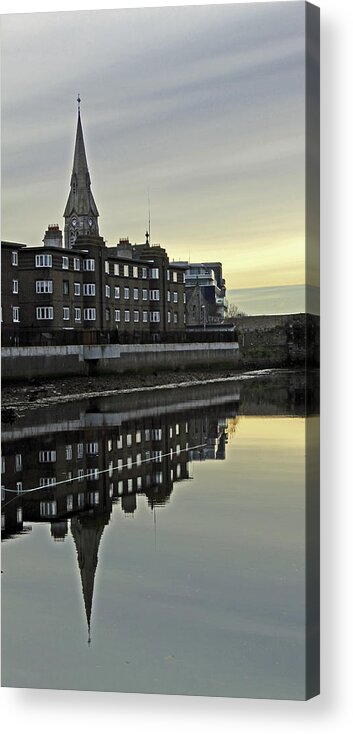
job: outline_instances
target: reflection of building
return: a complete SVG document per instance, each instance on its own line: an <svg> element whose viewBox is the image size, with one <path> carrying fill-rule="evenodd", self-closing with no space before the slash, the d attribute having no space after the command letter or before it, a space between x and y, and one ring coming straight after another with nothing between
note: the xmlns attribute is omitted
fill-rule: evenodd
<svg viewBox="0 0 353 734"><path fill-rule="evenodd" d="M6 430L2 458L2 522L4 538L23 531L23 522L42 522L50 524L50 532L54 541L65 542L70 529L76 548L89 635L99 547L104 528L109 522L113 507L119 505L124 515L132 515L137 511L141 495L145 496L148 505L155 515L155 509L169 502L175 483L189 478L188 462L193 459L210 459L223 458L226 439L226 415L234 415L236 408L227 393L225 404L220 406L207 404L207 417L199 399L198 407L190 411L182 402L177 412L172 404L161 416L150 395L151 406L145 412L139 407L129 410L127 401L123 404L119 398L121 414L111 412L114 406L111 398L103 398L96 406L84 411L67 406L66 419L61 423L29 426L24 420L23 437L19 425ZM35 492L25 492L36 487Z"/></svg>

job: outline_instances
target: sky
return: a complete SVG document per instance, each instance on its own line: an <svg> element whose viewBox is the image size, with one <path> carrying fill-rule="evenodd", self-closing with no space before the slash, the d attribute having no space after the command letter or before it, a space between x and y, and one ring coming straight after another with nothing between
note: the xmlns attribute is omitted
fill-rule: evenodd
<svg viewBox="0 0 353 734"><path fill-rule="evenodd" d="M276 312L278 305L272 294L280 292L284 310L305 311L305 19L303 2L264 3L19 14L2 16L2 239L40 245L49 222L64 225L62 216L69 191L77 117L77 93L81 96L81 114L93 194L100 214L100 233L109 245L115 245L122 236L133 242L142 242L148 222L150 201L151 241L165 247L171 259L197 261L222 260L228 290L234 303L246 296L249 312ZM317 275L314 271L311 285L317 286ZM288 309L283 288L288 288Z"/></svg>

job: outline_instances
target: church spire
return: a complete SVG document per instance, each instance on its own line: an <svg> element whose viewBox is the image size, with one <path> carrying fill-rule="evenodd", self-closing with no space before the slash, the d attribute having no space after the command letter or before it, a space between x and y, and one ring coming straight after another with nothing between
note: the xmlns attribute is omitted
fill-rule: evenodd
<svg viewBox="0 0 353 734"><path fill-rule="evenodd" d="M71 178L69 195L64 213L65 223L65 247L72 247L78 234L82 235L89 234L98 234L98 212L91 189L91 184L86 155L81 120L81 99L79 94L77 99L78 107L78 112L76 136L72 174Z"/></svg>

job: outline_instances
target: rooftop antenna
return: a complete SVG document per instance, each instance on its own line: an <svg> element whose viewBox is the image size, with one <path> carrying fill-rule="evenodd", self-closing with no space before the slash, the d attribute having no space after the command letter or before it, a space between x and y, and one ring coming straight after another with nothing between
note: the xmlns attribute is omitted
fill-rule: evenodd
<svg viewBox="0 0 353 734"><path fill-rule="evenodd" d="M148 190L148 213L149 215L148 224L149 242L151 242L151 223L150 204L150 199L149 188Z"/></svg>
<svg viewBox="0 0 353 734"><path fill-rule="evenodd" d="M78 114L80 114L80 106L81 102L80 93L78 93L77 101L78 107Z"/></svg>

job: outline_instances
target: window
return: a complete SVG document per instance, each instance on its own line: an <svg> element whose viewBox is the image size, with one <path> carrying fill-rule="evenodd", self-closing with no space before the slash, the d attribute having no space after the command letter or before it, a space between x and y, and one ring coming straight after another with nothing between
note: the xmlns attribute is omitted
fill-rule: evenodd
<svg viewBox="0 0 353 734"><path fill-rule="evenodd" d="M86 296L95 296L96 292L94 283L85 283L83 286L83 295Z"/></svg>
<svg viewBox="0 0 353 734"><path fill-rule="evenodd" d="M116 442L117 448L117 449L121 449L122 447L122 436L119 436L117 439L117 444Z"/></svg>
<svg viewBox="0 0 353 734"><path fill-rule="evenodd" d="M115 287L114 288L114 298L116 299L120 299L120 288L121 287L117 286Z"/></svg>
<svg viewBox="0 0 353 734"><path fill-rule="evenodd" d="M114 275L120 276L119 275L119 264L116 264L115 262L114 267Z"/></svg>
<svg viewBox="0 0 353 734"><path fill-rule="evenodd" d="M160 294L159 290L151 290L150 293L150 300L159 300Z"/></svg>
<svg viewBox="0 0 353 734"><path fill-rule="evenodd" d="M56 516L57 512L57 504L55 500L51 501L44 501L40 502L40 515L44 517Z"/></svg>
<svg viewBox="0 0 353 734"><path fill-rule="evenodd" d="M118 493L119 495L123 494L123 481L120 480L118 483Z"/></svg>
<svg viewBox="0 0 353 734"><path fill-rule="evenodd" d="M127 447L131 447L132 445L132 433L131 435L130 433L126 435L126 443Z"/></svg>
<svg viewBox="0 0 353 734"><path fill-rule="evenodd" d="M87 469L87 479L92 480L98 480L99 478L99 469L97 468L91 468Z"/></svg>
<svg viewBox="0 0 353 734"><path fill-rule="evenodd" d="M98 455L98 442L91 442L86 444L86 452L91 455L94 454L94 455Z"/></svg>
<svg viewBox="0 0 353 734"><path fill-rule="evenodd" d="M12 308L13 322L15 323L19 323L20 321L20 311L19 307L14 307Z"/></svg>
<svg viewBox="0 0 353 734"><path fill-rule="evenodd" d="M139 476L137 478L137 490L140 490L142 487L142 478L143 477Z"/></svg>
<svg viewBox="0 0 353 734"><path fill-rule="evenodd" d="M148 291L147 289L143 289L142 292L142 299L143 301L147 301L148 299Z"/></svg>
<svg viewBox="0 0 353 734"><path fill-rule="evenodd" d="M172 425L169 429L169 437L172 438L173 434L173 429Z"/></svg>
<svg viewBox="0 0 353 734"><path fill-rule="evenodd" d="M15 471L21 471L22 469L22 455L20 454L16 454L15 457Z"/></svg>
<svg viewBox="0 0 353 734"><path fill-rule="evenodd" d="M84 320L91 321L95 321L96 319L96 309L94 308L88 308L84 309Z"/></svg>
<svg viewBox="0 0 353 734"><path fill-rule="evenodd" d="M143 319L142 319L144 323L148 322L148 313L147 311L143 311Z"/></svg>
<svg viewBox="0 0 353 734"><path fill-rule="evenodd" d="M77 446L77 458L82 458L83 456L83 443L78 443Z"/></svg>
<svg viewBox="0 0 353 734"><path fill-rule="evenodd" d="M1 473L4 473L5 471L5 458L3 457L1 457Z"/></svg>
<svg viewBox="0 0 353 734"><path fill-rule="evenodd" d="M150 272L150 275L151 279L158 279L159 277L159 269L157 268L152 268Z"/></svg>
<svg viewBox="0 0 353 734"><path fill-rule="evenodd" d="M177 324L178 322L178 313L174 313L174 324Z"/></svg>
<svg viewBox="0 0 353 734"><path fill-rule="evenodd" d="M36 281L36 293L53 293L53 281L51 280L40 280Z"/></svg>
<svg viewBox="0 0 353 734"><path fill-rule="evenodd" d="M178 437L180 433L180 427L178 423L175 426L175 432Z"/></svg>
<svg viewBox="0 0 353 734"><path fill-rule="evenodd" d="M83 481L84 477L84 471L81 467L78 471L78 481Z"/></svg>
<svg viewBox="0 0 353 734"><path fill-rule="evenodd" d="M79 282L75 282L74 285L74 295L76 296L80 296L81 292L81 284Z"/></svg>
<svg viewBox="0 0 353 734"><path fill-rule="evenodd" d="M105 287L105 296L108 298L110 298L110 287L111 286L107 285Z"/></svg>
<svg viewBox="0 0 353 734"><path fill-rule="evenodd" d="M152 441L153 440L162 440L162 429L160 428L156 429L152 429L151 434Z"/></svg>
<svg viewBox="0 0 353 734"><path fill-rule="evenodd" d="M141 465L142 461L142 457L141 453L138 453L136 456L136 465L139 466Z"/></svg>
<svg viewBox="0 0 353 734"><path fill-rule="evenodd" d="M65 280L63 282L63 295L68 295L69 293L69 281Z"/></svg>
<svg viewBox="0 0 353 734"><path fill-rule="evenodd" d="M108 439L107 444L107 448L108 452L111 452L113 448L113 444L112 439Z"/></svg>
<svg viewBox="0 0 353 734"><path fill-rule="evenodd" d="M73 509L73 495L71 494L66 497L66 503L67 511L72 511Z"/></svg>
<svg viewBox="0 0 353 734"><path fill-rule="evenodd" d="M62 269L66 269L65 270L69 269L69 260L68 256L62 256Z"/></svg>
<svg viewBox="0 0 353 734"><path fill-rule="evenodd" d="M177 272L173 271L173 282L176 283L178 282L178 276Z"/></svg>
<svg viewBox="0 0 353 734"><path fill-rule="evenodd" d="M12 254L12 264L13 266L17 266L18 264L18 253L15 251L13 251Z"/></svg>
<svg viewBox="0 0 353 734"><path fill-rule="evenodd" d="M108 472L109 478L112 478L113 474L113 463L112 459L109 463L108 468Z"/></svg>
<svg viewBox="0 0 353 734"><path fill-rule="evenodd" d="M105 319L106 321L110 321L110 310L111 309L107 308L105 310Z"/></svg>
<svg viewBox="0 0 353 734"><path fill-rule="evenodd" d="M39 255L35 255L35 267L52 267L52 255L50 254L37 254Z"/></svg>
<svg viewBox="0 0 353 734"><path fill-rule="evenodd" d="M129 310L125 310L124 315L124 319L126 323L129 322L130 322L130 312Z"/></svg>
<svg viewBox="0 0 353 734"><path fill-rule="evenodd" d="M14 294L18 294L18 280L13 280L12 283L12 293Z"/></svg>
<svg viewBox="0 0 353 734"><path fill-rule="evenodd" d="M123 271L124 277L128 277L129 275L129 267L128 265L124 265L123 267Z"/></svg>
<svg viewBox="0 0 353 734"><path fill-rule="evenodd" d="M186 293L184 293L183 296L183 303L186 304Z"/></svg>
<svg viewBox="0 0 353 734"><path fill-rule="evenodd" d="M22 492L23 486L21 481L17 482L16 483L16 489L18 494L20 494Z"/></svg>
<svg viewBox="0 0 353 734"><path fill-rule="evenodd" d="M130 470L131 470L132 466L132 457L127 457L127 469Z"/></svg>
<svg viewBox="0 0 353 734"><path fill-rule="evenodd" d="M116 309L115 312L115 320L116 322L120 322L120 309Z"/></svg>
<svg viewBox="0 0 353 734"><path fill-rule="evenodd" d="M43 450L39 452L39 462L42 463L55 463L56 461L56 451L54 450Z"/></svg>
<svg viewBox="0 0 353 734"><path fill-rule="evenodd" d="M66 445L65 450L65 454L66 460L72 460L72 445Z"/></svg>
<svg viewBox="0 0 353 734"><path fill-rule="evenodd" d="M124 299L127 300L129 299L130 295L129 289L130 288L126 287L124 289Z"/></svg>
<svg viewBox="0 0 353 734"><path fill-rule="evenodd" d="M169 292L168 290L167 297L168 302L170 302L171 298L170 290Z"/></svg>
<svg viewBox="0 0 353 734"><path fill-rule="evenodd" d="M75 308L74 310L74 314L75 322L80 322L81 320L81 308Z"/></svg>
<svg viewBox="0 0 353 734"><path fill-rule="evenodd" d="M76 271L80 271L80 259L75 257L74 260L74 270Z"/></svg>
<svg viewBox="0 0 353 734"><path fill-rule="evenodd" d="M171 280L170 279L170 272L171 271L167 270L167 281Z"/></svg>
<svg viewBox="0 0 353 734"><path fill-rule="evenodd" d="M139 429L136 433L136 438L135 436L136 443L141 443L141 432Z"/></svg>
<svg viewBox="0 0 353 734"><path fill-rule="evenodd" d="M171 313L172 312L168 311L168 323L171 323Z"/></svg>
<svg viewBox="0 0 353 734"><path fill-rule="evenodd" d="M123 461L120 457L118 460L118 471L121 471L123 467Z"/></svg>
<svg viewBox="0 0 353 734"><path fill-rule="evenodd" d="M174 303L178 303L178 292L174 292L173 295L173 301Z"/></svg>
<svg viewBox="0 0 353 734"><path fill-rule="evenodd" d="M36 310L36 316L37 320L53 320L54 316L54 311L53 307L37 307Z"/></svg>
<svg viewBox="0 0 353 734"><path fill-rule="evenodd" d="M148 277L148 269L146 267L142 267L142 278L145 279Z"/></svg>
<svg viewBox="0 0 353 734"><path fill-rule="evenodd" d="M82 508L84 505L85 500L85 496L83 492L79 492L77 496L78 506L80 508Z"/></svg>
<svg viewBox="0 0 353 734"><path fill-rule="evenodd" d="M127 484L127 488L128 492L132 492L133 488L133 482L132 478L129 478Z"/></svg>
<svg viewBox="0 0 353 734"><path fill-rule="evenodd" d="M70 318L70 309L67 307L63 307L63 320L69 320Z"/></svg>
<svg viewBox="0 0 353 734"><path fill-rule="evenodd" d="M110 268L109 261L105 261L105 273L109 275L110 272Z"/></svg>
<svg viewBox="0 0 353 734"><path fill-rule="evenodd" d="M134 323L140 322L139 321L139 311L135 310L134 313Z"/></svg>
<svg viewBox="0 0 353 734"><path fill-rule="evenodd" d="M149 429L145 429L145 441L149 441L150 439L150 431Z"/></svg>
<svg viewBox="0 0 353 734"><path fill-rule="evenodd" d="M95 269L95 260L93 259L86 258L83 262L83 270L86 271L94 271Z"/></svg>
<svg viewBox="0 0 353 734"><path fill-rule="evenodd" d="M133 296L134 300L138 300L139 295L138 292L138 288L134 288L133 291Z"/></svg>
<svg viewBox="0 0 353 734"><path fill-rule="evenodd" d="M154 311L150 313L150 322L160 323L160 312L158 311Z"/></svg>

